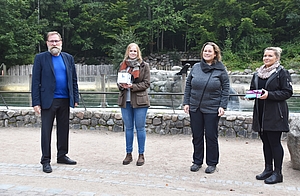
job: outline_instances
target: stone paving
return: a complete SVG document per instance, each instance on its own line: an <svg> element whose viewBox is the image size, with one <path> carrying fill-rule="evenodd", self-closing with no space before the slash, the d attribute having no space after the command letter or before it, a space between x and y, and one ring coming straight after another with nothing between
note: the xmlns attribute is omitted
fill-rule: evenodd
<svg viewBox="0 0 300 196"><path fill-rule="evenodd" d="M300 171L290 169L289 155L284 141L285 154L283 174L285 182L273 185L266 185L261 181L255 180L255 174L261 172L262 164L261 144L259 140L241 140L230 138L220 138L220 162L217 172L209 175L204 173L206 164L197 172L190 172L189 167L191 163L192 146L190 136L180 135L171 136L167 135L161 136L148 133L145 154L146 162L144 166L140 167L135 166L136 159L129 165L123 167L122 162L124 155L124 133L93 131L71 130L70 137L70 158L77 160L78 164L74 166L58 164L55 161L55 133L53 133L52 145L52 164L53 172L49 174L43 173L39 161L40 156L39 129L25 128L0 128L0 136L1 140L0 147L0 196L16 195L21 196L42 195L65 196L109 196L116 195L120 196L133 195L232 195L300 195Z"/></svg>

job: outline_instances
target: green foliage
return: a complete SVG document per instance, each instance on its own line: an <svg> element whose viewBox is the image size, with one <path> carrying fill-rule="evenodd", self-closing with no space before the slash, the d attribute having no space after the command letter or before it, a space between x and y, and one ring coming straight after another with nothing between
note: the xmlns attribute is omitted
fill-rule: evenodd
<svg viewBox="0 0 300 196"><path fill-rule="evenodd" d="M29 4L30 1L22 1L18 0L12 1L7 1L1 0L0 19L1 26L0 33L0 63L5 63L8 67L17 64L29 64L33 62L34 55L36 51L37 45L40 40L42 40L42 36L39 34L39 30L42 26L38 24L37 17L37 10L31 10Z"/></svg>
<svg viewBox="0 0 300 196"><path fill-rule="evenodd" d="M122 0L58 0L54 1L42 0L0 0L0 62L9 65L32 63L35 53L47 50L46 46L43 41L46 32L55 30L61 33L63 38L63 49L81 59L96 59L100 56L110 56L116 68L122 59L127 43L139 40L139 45L144 47L143 55L148 55L148 53L177 51L179 49L186 51L199 52L203 44L208 41L215 41L221 48L224 62L228 63L228 69L244 69L256 66L261 64L262 53L264 48L270 46L282 46L283 52L282 61L291 68L298 69L299 56L295 55L299 52L300 30L300 0L268 0L264 1L250 0L219 0L215 1L199 0L134 0L130 1Z"/></svg>
<svg viewBox="0 0 300 196"><path fill-rule="evenodd" d="M118 70L119 68L120 63L123 61L127 46L131 43L135 43L138 44L142 52L142 50L140 44L140 42L137 37L132 30L127 30L129 31L121 31L123 32L119 35L115 37L115 39L116 43L112 46L110 48L112 52L111 55L113 59L112 62L113 65L115 70Z"/></svg>
<svg viewBox="0 0 300 196"><path fill-rule="evenodd" d="M181 60L180 62L181 58L181 57L179 53L175 51L176 52L170 52L169 55L171 61L172 59L173 65L174 66L181 66Z"/></svg>
<svg viewBox="0 0 300 196"><path fill-rule="evenodd" d="M96 59L92 57L91 58L87 58L85 61L85 64L90 65L98 65L99 64L99 60Z"/></svg>
<svg viewBox="0 0 300 196"><path fill-rule="evenodd" d="M86 53L88 52L96 49L101 50L102 48L101 42L99 39L99 28L101 28L104 21L103 20L101 13L97 12L102 9L103 9L103 4L95 2L93 3L84 3L79 5L78 10L78 17L72 19L73 24L77 27L73 33L71 37L71 43L75 49L76 50L77 48L77 52L84 52L82 56L90 56Z"/></svg>
<svg viewBox="0 0 300 196"><path fill-rule="evenodd" d="M300 43L300 38L297 38L290 42L283 43L280 47L282 48L281 61L282 64L285 68L290 69L299 70L300 64L300 57L299 53L300 49L299 41Z"/></svg>

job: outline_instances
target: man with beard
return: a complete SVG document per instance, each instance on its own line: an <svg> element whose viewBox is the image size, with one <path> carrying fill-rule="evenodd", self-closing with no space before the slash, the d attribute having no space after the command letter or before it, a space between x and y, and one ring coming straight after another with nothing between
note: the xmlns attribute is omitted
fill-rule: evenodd
<svg viewBox="0 0 300 196"><path fill-rule="evenodd" d="M57 163L74 165L77 163L65 155L68 154L69 136L69 121L70 107L76 107L79 102L79 97L76 71L73 56L65 52L61 52L62 48L62 40L61 36L58 32L54 31L48 33L46 43L48 48L48 52L43 52L35 56L32 74L32 105L36 113L41 115L41 145L42 155L40 163L43 165L43 172L51 174L52 170L50 163L51 159L51 138L54 119L56 118L57 134Z"/></svg>

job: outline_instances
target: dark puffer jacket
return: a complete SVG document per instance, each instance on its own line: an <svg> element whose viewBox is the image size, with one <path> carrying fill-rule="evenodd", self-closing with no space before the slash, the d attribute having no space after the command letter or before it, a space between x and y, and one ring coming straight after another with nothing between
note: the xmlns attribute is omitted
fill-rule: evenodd
<svg viewBox="0 0 300 196"><path fill-rule="evenodd" d="M258 99L255 99L254 107L253 112L253 118L252 129L257 132L264 131L276 131L289 132L289 125L288 121L289 115L288 106L286 100L290 98L293 94L293 90L291 81L291 77L288 71L284 69L280 66L267 80L265 88L268 92L268 95L267 99L263 100L264 102L263 114L259 115L258 103ZM258 89L258 77L256 72L252 78L251 84L250 86L250 90ZM260 126L259 120L259 116L262 116L262 125Z"/></svg>
<svg viewBox="0 0 300 196"><path fill-rule="evenodd" d="M227 108L228 101L229 97L229 91L230 87L229 82L229 78L225 66L219 61L214 64L210 65L206 64L203 60L199 63L196 63L192 68L187 78L185 91L183 105L190 105L190 111L195 112L199 107L202 113L218 113L218 108L221 107L225 109Z"/></svg>

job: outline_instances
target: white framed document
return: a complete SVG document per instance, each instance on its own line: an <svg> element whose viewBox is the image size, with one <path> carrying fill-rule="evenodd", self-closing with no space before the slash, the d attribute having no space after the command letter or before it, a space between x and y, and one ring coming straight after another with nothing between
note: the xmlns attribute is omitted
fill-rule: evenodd
<svg viewBox="0 0 300 196"><path fill-rule="evenodd" d="M117 83L121 84L119 83L131 84L131 74L129 73L124 73L126 72L122 73L124 72L119 72L118 74Z"/></svg>

